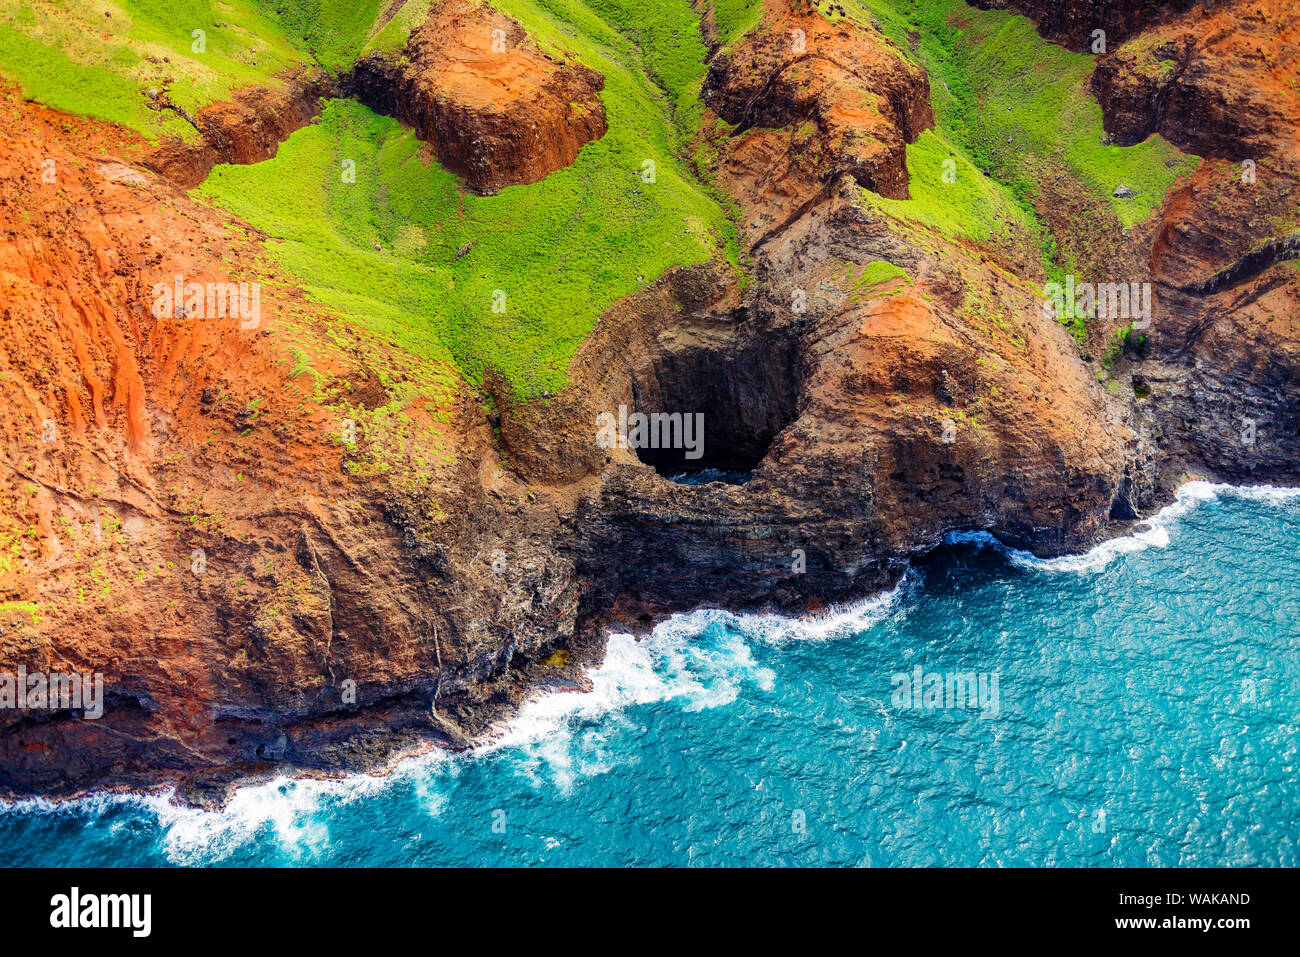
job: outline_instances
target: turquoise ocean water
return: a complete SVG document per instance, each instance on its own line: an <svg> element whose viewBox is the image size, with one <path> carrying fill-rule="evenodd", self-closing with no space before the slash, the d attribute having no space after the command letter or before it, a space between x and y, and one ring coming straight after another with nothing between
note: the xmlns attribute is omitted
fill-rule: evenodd
<svg viewBox="0 0 1300 957"><path fill-rule="evenodd" d="M437 754L409 760L385 779L360 776L337 782L283 781L241 789L221 813L173 807L164 797L97 796L62 805L33 801L0 807L0 844L14 865L748 865L1300 865L1300 490L1236 489L1192 483L1141 532L1083 555L1044 562L1000 548L981 535L962 536L910 571L897 590L809 619L699 612L672 619L647 636L614 635L591 694L558 694L531 703L494 744L467 755ZM975 701L947 692L949 674L977 676ZM902 690L920 668L917 708ZM925 706L934 674L942 688Z"/></svg>

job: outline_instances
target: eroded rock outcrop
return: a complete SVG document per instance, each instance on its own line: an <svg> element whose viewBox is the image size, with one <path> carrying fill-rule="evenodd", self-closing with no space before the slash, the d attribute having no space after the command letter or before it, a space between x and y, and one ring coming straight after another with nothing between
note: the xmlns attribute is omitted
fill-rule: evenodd
<svg viewBox="0 0 1300 957"><path fill-rule="evenodd" d="M1300 15L1289 2L1225 2L1163 22L1098 61L1092 84L1103 110L1106 128L1120 143L1131 143L1157 132L1206 161L1168 197L1152 241L1148 264L1162 309L1152 327L1126 342L1138 426L1165 457L1191 471L1208 468L1224 480L1293 482L1300 446L1300 273L1296 270L1300 144L1300 56L1297 52Z"/></svg>
<svg viewBox="0 0 1300 957"><path fill-rule="evenodd" d="M319 113L321 97L329 95L330 83L311 72L286 78L283 88L254 87L232 93L232 100L213 103L192 116L178 108L165 91L153 90L149 99L155 109L174 112L195 126L199 138L187 141L172 137L142 158L142 165L159 173L185 189L201 184L215 165L226 163L247 165L269 159L275 155L281 142Z"/></svg>
<svg viewBox="0 0 1300 957"><path fill-rule="evenodd" d="M468 188L489 193L513 184L532 183L572 163L583 145L604 135L608 127L600 95L604 82L602 74L579 63L558 60L536 48L518 23L487 6L456 0L439 0L422 25L414 31L401 55L373 54L356 62L345 88L371 108L413 126L420 138L430 143L441 164L465 178Z"/></svg>
<svg viewBox="0 0 1300 957"><path fill-rule="evenodd" d="M1286 0L1238 0L1220 4L1209 13L1198 10L1149 29L1136 41L1114 48L1098 60L1091 85L1103 109L1106 131L1120 145L1132 145L1157 132L1178 146L1202 156L1239 160L1295 151L1295 131L1300 117L1300 9Z"/></svg>
<svg viewBox="0 0 1300 957"><path fill-rule="evenodd" d="M182 781L193 798L220 797L221 782L289 765L328 771L382 762L396 747L462 744L512 697L511 657L540 637L574 632L566 565L551 556L518 561L510 578L494 574L490 555L510 521L492 513L503 504L483 487L480 465L492 436L472 395L423 387L400 411L410 426L397 453L438 459L419 507L447 516L434 541L414 538L414 512L379 479L351 478L347 458L383 448L388 468L397 442L366 434L365 412L390 400L372 368L416 385L428 371L397 351L341 353L311 333L334 320L280 277L266 273L258 242L226 214L191 199L138 162L149 146L133 133L26 104L11 90L0 95L0 233L0 298L4 321L0 361L0 671L100 673L106 698L103 718L83 721L68 709L0 710L0 790L67 795L89 786L126 787ZM208 293L158 305L177 279ZM217 288L259 285L209 313ZM348 451L339 428L357 419L362 446ZM515 626L514 615L534 616L547 627Z"/></svg>
<svg viewBox="0 0 1300 957"><path fill-rule="evenodd" d="M832 195L756 252L757 290L737 305L724 278L695 272L675 275L670 286L608 313L572 369L587 421L622 404L649 412L705 410L707 456L720 466L755 454L745 443L776 433L746 483L682 486L645 467L647 453L610 449L598 489L583 509L579 567L596 592L591 614L625 621L705 604L802 608L893 585L911 556L930 550L952 531L980 528L1043 554L1060 554L1106 533L1116 499L1128 495L1126 446L1131 437L1062 328L991 268L957 268L942 254L910 247L855 201L857 185L843 174ZM512 458L544 422L545 411L526 407L507 414L501 431ZM1007 297L1005 318L963 314L968 293L989 293ZM574 462L592 440L590 424L552 452ZM682 307L677 314L646 308L646 298L669 291ZM861 274L882 261L903 266L880 282L860 284ZM789 288L809 289L806 312L791 309ZM610 376L607 355L628 355L627 365ZM659 473L691 466L661 463Z"/></svg>
<svg viewBox="0 0 1300 957"><path fill-rule="evenodd" d="M720 177L740 207L748 283L722 262L671 271L610 308L574 358L562 393L522 403L489 375L494 410L464 382L450 388L411 357L346 328L281 277L259 274L258 241L220 211L192 201L133 162L142 142L8 97L1 101L0 220L6 327L0 342L0 667L104 672L108 704L99 722L61 712L0 715L0 788L16 795L179 782L186 798L219 802L230 782L292 770L321 773L380 766L405 749L465 746L538 688L581 687L581 667L601 655L603 625L644 626L666 613L707 605L807 610L894 584L908 563L957 531L982 530L1045 556L1078 550L1129 528L1186 477L1294 481L1300 456L1300 354L1295 269L1288 260L1254 261L1295 213L1294 183L1283 152L1262 156L1252 182L1229 160L1208 160L1172 194L1153 228L1146 275L1156 285L1156 319L1127 349L1110 387L999 249L916 230L865 202L864 189L897 190L900 152L929 120L916 101L922 82L866 25L816 21L801 7L772 1L762 27L710 71L709 101L735 118ZM266 279L259 327L149 308L153 283L179 273L199 281ZM698 461L598 444L596 415L618 410L705 415L705 447ZM748 471L746 483L677 484L663 473L706 465ZM374 369L403 388L393 416L411 427L395 436L365 414L394 400ZM797 62L779 49L795 23L828 60ZM483 176L508 167L509 152L491 148ZM54 158L64 180L40 182L41 159ZM417 103L421 75L400 75Z"/></svg>
<svg viewBox="0 0 1300 957"><path fill-rule="evenodd" d="M891 198L908 198L905 146L935 122L929 102L929 80L924 72L898 55L865 25L847 21L832 25L808 4L790 4L737 44L711 61L703 99L718 116L735 126L733 136L742 136L752 128L788 128L797 138L785 137L784 152L766 172L769 180L797 172L820 183L846 172L864 187Z"/></svg>
<svg viewBox="0 0 1300 957"><path fill-rule="evenodd" d="M1043 35L1075 50L1084 51L1091 49L1094 30L1103 30L1108 47L1123 41L1151 25L1183 12L1206 5L1202 0L1068 0L972 0L972 5L984 9L1011 9L1022 13L1033 20Z"/></svg>
<svg viewBox="0 0 1300 957"><path fill-rule="evenodd" d="M1300 278L1294 265L1300 140L1300 59L1296 53L1300 14L1285 0L1200 3L1090 3L1050 4L1015 0L979 4L1020 10L1033 18L1044 35L1083 50L1092 24L1107 31L1107 52L1097 57L1091 87L1101 105L1106 131L1122 146L1158 133L1206 161L1169 195L1150 238L1144 278L1153 284L1157 309L1151 327L1133 331L1124 342L1125 375L1135 395L1130 423L1139 437L1136 459L1165 474L1209 474L1223 480L1294 482L1300 451L1300 309Z"/></svg>

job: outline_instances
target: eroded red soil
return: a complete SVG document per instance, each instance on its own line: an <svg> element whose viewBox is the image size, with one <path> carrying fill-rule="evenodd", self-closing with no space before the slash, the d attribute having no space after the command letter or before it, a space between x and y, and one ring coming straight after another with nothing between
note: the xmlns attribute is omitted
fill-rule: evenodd
<svg viewBox="0 0 1300 957"><path fill-rule="evenodd" d="M303 117L257 99L211 108L214 136L160 157L135 135L0 95L0 310L0 667L103 672L109 703L98 723L67 715L0 714L0 788L26 794L185 780L192 798L220 800L223 782L287 768L324 772L381 765L402 747L462 746L536 687L575 687L609 620L640 628L659 615L700 605L814 607L893 584L908 561L956 530L982 529L1045 555L1074 551L1125 529L1189 474L1233 481L1293 479L1300 455L1298 274L1290 257L1258 258L1296 216L1292 93L1259 81L1286 52L1259 38L1264 60L1217 34L1195 37L1170 95L1205 117L1225 117L1211 156L1147 226L1121 238L1108 220L1087 235L1155 283L1156 321L1107 370L1039 309L1039 277L1004 248L946 240L865 207L860 187L906 196L905 147L931 122L924 79L865 25L829 24L801 3L769 0L761 27L709 70L708 104L736 127L720 144L722 181L740 207L748 284L721 262L672 271L609 309L571 363L569 389L523 404L489 375L481 392L331 316L267 263L263 236L176 188L215 162L257 160ZM411 38L410 67L380 58L354 77L361 94L415 125L475 189L538 180L605 131L598 74L541 55L506 17L450 0ZM670 484L631 451L595 445L594 415L619 407L708 412L709 455L755 463L745 486ZM260 282L258 322L154 309L155 284ZM1152 126L1199 149L1198 132L1153 101ZM1153 2L1131 29L1154 23L1171 44L1190 27ZM1078 190L1064 179L1043 184L1070 210ZM1067 32L1109 5L1072 4ZM1237 438L1243 416L1257 421L1259 442L1246 450ZM1259 105L1263 121L1227 122L1240 102ZM907 273L867 283L868 266L884 262ZM1242 151L1259 153L1255 181L1242 179ZM552 648L576 651L569 665L547 664ZM487 47L496 27L509 39L504 55ZM1106 122L1127 124L1118 93ZM791 571L793 550L805 551L807 570Z"/></svg>
<svg viewBox="0 0 1300 957"><path fill-rule="evenodd" d="M509 185L535 182L572 163L583 145L604 135L608 128L600 93L605 82L601 74L579 63L563 61L540 50L517 22L485 5L458 0L438 0L426 21L413 32L402 55L371 54L356 63L348 86L372 109L398 118L414 127L420 137L431 144L441 164L464 177L470 190L492 192Z"/></svg>

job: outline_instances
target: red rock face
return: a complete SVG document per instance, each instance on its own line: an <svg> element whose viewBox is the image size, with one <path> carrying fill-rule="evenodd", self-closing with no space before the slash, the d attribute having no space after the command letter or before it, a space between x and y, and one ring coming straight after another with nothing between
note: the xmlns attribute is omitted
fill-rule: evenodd
<svg viewBox="0 0 1300 957"><path fill-rule="evenodd" d="M315 349L308 331L330 320L281 278L266 275L258 244L227 214L197 202L138 163L149 145L128 130L43 109L0 87L0 475L0 670L101 672L107 703L102 721L33 720L27 713L0 708L0 791L66 793L91 784L144 784L196 771L284 757L281 736L324 742L319 718L342 705L330 677L337 666L358 684L360 700L387 700L405 715L379 719L400 736L411 721L436 735L450 734L424 701L442 666L482 675L500 666L492 636L479 643L437 614L451 602L430 597L441 552L403 544L392 521L408 522L377 485L361 494L342 468L338 420L389 400L371 370L404 362L396 352L359 368ZM157 283L170 286L177 275L195 283L263 282L254 317L155 310ZM280 338L288 323L317 374L355 382L345 406L325 409L291 373ZM427 423L431 407L422 396L402 412ZM457 436L458 451L475 446L471 427ZM487 588L503 581L483 564ZM193 566L196 548L205 556L202 575ZM455 416L454 396L439 414ZM471 514L464 503L447 514ZM40 618L23 609L39 602Z"/></svg>
<svg viewBox="0 0 1300 957"><path fill-rule="evenodd" d="M1295 131L1300 118L1300 9L1288 0L1242 0L1219 7L1212 15L1192 13L1151 29L1137 42L1119 47L1099 58L1091 86L1103 108L1107 132L1121 145L1134 144L1157 132L1179 146L1199 155L1239 160L1295 151Z"/></svg>
<svg viewBox="0 0 1300 957"><path fill-rule="evenodd" d="M1293 40L1282 0L1225 5L1222 20L1163 20L1140 51L1171 42L1179 79L1125 94L1126 77L1146 62L1120 49L1104 86L1108 129L1155 130L1214 156L1176 187L1158 217L1125 241L1099 225L1094 245L1131 243L1156 289L1157 319L1113 368L1108 389L1058 321L1043 316L1029 273L992 247L899 229L862 203L862 187L906 196L904 146L931 122L925 81L865 24L830 25L787 0L769 0L763 25L710 70L707 99L737 135L719 134L720 178L742 211L747 285L722 262L672 271L610 308L572 361L568 389L525 405L494 383L496 416L472 389L422 391L399 410L445 440L419 454L451 458L418 486L347 470L338 421L387 402L377 369L418 385L419 364L350 330L265 267L258 237L218 209L195 202L133 161L148 147L127 131L41 109L0 88L0 590L0 669L103 671L108 701L101 721L36 720L0 713L0 793L27 794L178 781L193 800L219 800L225 783L252 775L381 766L396 750L461 745L518 704L526 687L563 686L602 650L601 624L644 627L652 616L701 605L798 608L875 591L954 530L983 529L1044 555L1081 550L1158 506L1186 476L1295 484L1300 455L1300 275L1293 264L1297 181ZM532 52L512 21L454 0L414 37L406 58L374 60L352 80L363 94L421 129L447 163L485 190L546 175L603 129L598 76ZM709 460L753 464L746 485L673 485L628 449L604 450L593 442L594 415L620 406L707 413ZM250 161L275 151L271 134L303 121L291 106L263 110L247 98L203 113L204 143L147 160L181 183L220 160ZM195 280L265 279L262 329L149 310L150 285L178 273ZM293 369L301 346L333 394L326 403ZM1052 5L1084 25L1105 3ZM863 286L865 267L882 262L907 273ZM1067 183L1043 180L1060 209L1074 209ZM506 56L482 49L496 23L507 33ZM1244 416L1258 424L1259 443L1244 450L1238 438ZM575 652L563 675L544 662L555 647ZM1236 157L1258 150L1257 178L1248 182ZM313 342L316 329L349 343L346 353ZM200 578L186 566L199 546L212 570ZM791 570L794 550L806 552L806 573ZM41 599L41 622L20 606Z"/></svg>
<svg viewBox="0 0 1300 957"><path fill-rule="evenodd" d="M1199 0L972 0L972 5L984 9L1011 9L1022 13L1032 19L1044 36L1073 49L1082 51L1090 48L1094 30L1104 30L1108 48L1120 43L1149 26L1200 6Z"/></svg>
<svg viewBox="0 0 1300 957"><path fill-rule="evenodd" d="M200 133L198 141L186 142L172 138L143 158L142 164L187 189L202 183L214 165L223 163L252 164L273 157L282 141L309 122L319 111L319 100L328 90L318 79L304 76L290 79L282 91L256 87L234 93L233 102L213 103L190 119Z"/></svg>
<svg viewBox="0 0 1300 957"><path fill-rule="evenodd" d="M485 5L475 6L460 0L446 0L435 7L423 25L414 32L401 56L375 54L358 61L347 85L360 100L373 109L408 123L432 146L441 164L465 178L470 189L487 194L513 184L535 182L572 163L583 145L604 135L608 128L600 93L604 83L603 75L580 64L563 62L536 49L518 23Z"/></svg>
<svg viewBox="0 0 1300 957"><path fill-rule="evenodd" d="M1232 481L1287 481L1298 459L1300 431L1300 278L1291 261L1300 258L1300 233L1296 232L1300 152L1300 12L1287 0L1220 3L1208 15L1197 11L1155 26L1099 60L1091 84L1102 106L1107 131L1121 144L1135 143L1156 132L1207 160L1166 199L1150 249L1148 264L1162 306L1159 320L1129 352L1132 382L1150 397L1136 405L1144 431L1164 450L1178 450L1192 470L1208 467ZM1247 422L1262 438L1246 446L1239 437Z"/></svg>
<svg viewBox="0 0 1300 957"><path fill-rule="evenodd" d="M1175 4L1133 4L1128 14L1143 32L1097 56L1091 87L1102 108L1106 132L1121 145L1132 145L1156 133L1207 161L1172 191L1159 215L1146 260L1159 308L1154 326L1125 342L1126 371L1137 395L1133 421L1146 448L1158 448L1170 471L1180 467L1192 474L1208 473L1225 480L1291 482L1300 451L1300 282L1293 260L1300 258L1296 195L1300 180L1300 12L1290 0L1232 0L1188 8ZM1047 36L1079 39L1088 18L1105 15L1104 5L1082 2L1052 8L1025 0L1007 4L1033 16ZM1261 437L1247 446L1240 437L1246 427Z"/></svg>
<svg viewBox="0 0 1300 957"><path fill-rule="evenodd" d="M816 167L818 178L826 179L848 172L860 185L890 198L909 198L905 146L934 123L930 102L927 75L857 24L832 25L816 13L792 5L782 16L770 16L759 30L746 37L729 53L717 55L710 66L704 93L706 103L723 119L738 126L737 137L753 128L806 127L805 142L814 155L787 155L777 164L789 168L801 165Z"/></svg>

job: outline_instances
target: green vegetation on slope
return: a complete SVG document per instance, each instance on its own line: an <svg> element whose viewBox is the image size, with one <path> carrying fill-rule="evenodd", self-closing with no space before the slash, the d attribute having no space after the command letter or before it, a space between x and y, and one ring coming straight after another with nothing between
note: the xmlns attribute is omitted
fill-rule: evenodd
<svg viewBox="0 0 1300 957"><path fill-rule="evenodd" d="M380 25L360 51L361 55L377 52L395 52L405 47L412 31L426 18L431 4L431 0L405 0L401 7L394 13L388 23Z"/></svg>
<svg viewBox="0 0 1300 957"><path fill-rule="evenodd" d="M231 90L255 84L273 84L275 75L304 59L272 21L263 17L249 0L122 0L115 4L82 0L0 0L0 71L19 84L26 96L64 111L119 123L153 138L165 133L187 137L196 135L192 127L172 113L149 110L143 90L163 88L171 77L170 95L177 104L192 113L214 101L228 99Z"/></svg>
<svg viewBox="0 0 1300 957"><path fill-rule="evenodd" d="M496 6L519 21L544 48L563 56L572 51L606 77L607 136L585 147L574 164L536 184L508 188L492 198L462 194L457 178L419 155L424 146L398 124L346 101L328 104L321 122L291 136L274 160L248 167L219 166L197 193L235 212L274 238L269 250L316 298L375 332L437 362L453 362L474 378L492 364L510 377L523 395L562 385L569 359L605 307L676 266L699 263L719 254L736 263L738 234L715 193L692 178L684 161L698 117L704 53L697 14L686 0L647 5L621 0L498 0ZM275 83L276 74L303 62L342 72L362 51L399 49L427 11L429 0L411 0L395 9L383 0L124 0L106 10L100 3L0 0L0 64L29 96L64 110L124 124L150 136L195 134L180 117L147 109L144 90L168 87L174 102L192 113L244 86ZM758 8L733 2L726 5L736 25ZM343 161L355 163L355 182L345 182ZM190 34L203 29L202 45Z"/></svg>
<svg viewBox="0 0 1300 957"><path fill-rule="evenodd" d="M861 200L897 218L917 222L950 237L997 244L1015 242L1018 238L1037 236L1038 227L1032 216L1016 203L1007 190L980 172L962 152L954 147L939 133L928 129L907 150L906 161L908 170L910 199L896 201L865 190L860 193Z"/></svg>
<svg viewBox="0 0 1300 957"><path fill-rule="evenodd" d="M861 289L871 289L887 281L900 280L910 285L911 279L905 270L894 264L883 261L873 261L866 265L856 282L855 287Z"/></svg>
<svg viewBox="0 0 1300 957"><path fill-rule="evenodd" d="M852 292L849 302L858 303L912 285L912 279L905 270L894 264L883 261L874 261L866 264L852 286Z"/></svg>
<svg viewBox="0 0 1300 957"><path fill-rule="evenodd" d="M706 50L699 31L699 16L686 0L657 0L653 4L640 0L585 0L585 4L619 31L635 42L643 58L646 72L673 100L675 117L680 128L687 131L695 129L702 111L700 93L705 71L704 61Z"/></svg>
<svg viewBox="0 0 1300 957"><path fill-rule="evenodd" d="M666 56L666 45L647 55L626 33L659 33L688 5L621 23L615 0L501 0L498 7L521 22L542 48L564 56L569 50L604 74L608 134L584 147L573 164L534 184L510 187L489 198L464 193L458 178L421 155L422 145L409 130L352 102L329 102L319 123L293 134L274 159L249 167L218 166L199 191L277 239L270 249L317 299L417 353L455 363L473 379L493 365L525 396L564 385L569 359L605 308L676 266L700 263L720 254L736 263L736 230L710 191L691 178L681 158L687 133L674 123L664 91L645 74L652 69L670 94L698 90L704 66ZM355 182L344 181L344 160L355 163Z"/></svg>
<svg viewBox="0 0 1300 957"><path fill-rule="evenodd" d="M358 55L384 7L388 6L387 0L254 0L264 15L278 24L286 37L300 49L306 51L324 68L335 73L347 70Z"/></svg>
<svg viewBox="0 0 1300 957"><path fill-rule="evenodd" d="M671 156L612 114L610 133L582 150L574 164L535 184L510 187L489 198L461 193L459 178L419 155L423 145L397 123L350 101L330 101L319 123L294 133L275 158L253 166L218 166L197 193L209 196L278 240L268 248L313 296L348 317L416 353L456 364L474 378L492 364L510 377L520 395L529 395L564 384L569 359L605 307L676 265L704 262L718 251L725 223L720 208L681 174ZM657 162L656 182L642 181L641 157ZM355 162L355 182L345 182L344 160Z"/></svg>
<svg viewBox="0 0 1300 957"><path fill-rule="evenodd" d="M228 100L232 90L254 85L278 85L277 75L300 64L315 64L334 74L346 71L364 47L395 49L404 43L412 25L426 14L429 0L410 0L387 25L380 26L385 0L119 0L115 3L86 0L0 0L0 71L20 85L26 96L62 110L126 125L153 139L165 133L188 138L197 134L175 113L149 110L145 90L167 88L173 101L192 114L214 101Z"/></svg>
<svg viewBox="0 0 1300 957"><path fill-rule="evenodd" d="M1075 53L1040 38L1028 18L1003 11L980 11L959 0L855 0L902 53L925 67L932 78L931 97L939 133L966 153L976 166L1006 185L1028 210L1039 198L1038 177L1052 167L1063 167L1109 205L1125 228L1141 221L1159 206L1173 181L1197 163L1158 136L1129 148L1105 144L1101 110L1086 86L1093 65L1091 56ZM1112 192L1124 184L1136 194L1130 199L1115 198ZM916 33L916 54L912 54L908 31Z"/></svg>
<svg viewBox="0 0 1300 957"><path fill-rule="evenodd" d="M757 26L762 14L763 0L712 0L718 43L727 46Z"/></svg>
<svg viewBox="0 0 1300 957"><path fill-rule="evenodd" d="M27 96L69 112L120 123L154 138L162 133L191 137L195 132L177 115L148 110L143 90L162 87L169 76L173 101L192 113L244 86L276 83L276 75L298 63L315 63L331 73L344 73L361 53L398 51L427 14L431 0L407 0L394 10L386 0L123 0L108 6L96 0L0 0L0 70L20 84ZM679 128L692 130L701 110L698 94L703 78L705 49L699 34L699 16L686 0L667 0L649 5L637 0L544 0L535 3L501 0L493 5L526 24L555 34L554 45L563 47L576 37L594 37L627 64L638 63L672 99ZM760 12L760 4L732 1L726 5L734 30ZM203 30L202 44L192 33Z"/></svg>

